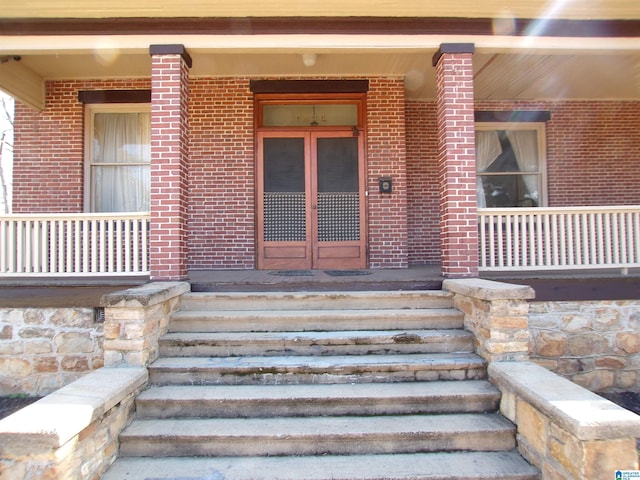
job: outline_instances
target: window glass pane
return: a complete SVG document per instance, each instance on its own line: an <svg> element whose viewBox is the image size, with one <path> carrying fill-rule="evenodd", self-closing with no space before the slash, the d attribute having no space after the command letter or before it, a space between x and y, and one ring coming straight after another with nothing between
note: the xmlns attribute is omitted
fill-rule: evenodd
<svg viewBox="0 0 640 480"><path fill-rule="evenodd" d="M149 165L137 166L93 166L93 203L95 212L126 212L149 211L150 169Z"/></svg>
<svg viewBox="0 0 640 480"><path fill-rule="evenodd" d="M297 126L358 126L358 106L355 104L331 104L297 105L293 104L291 105L264 105L263 111L262 125L266 127Z"/></svg>
<svg viewBox="0 0 640 480"><path fill-rule="evenodd" d="M539 194L538 175L483 175L479 177L478 188L479 206L491 208L508 207L535 207L539 206Z"/></svg>
<svg viewBox="0 0 640 480"><path fill-rule="evenodd" d="M150 113L95 113L94 121L93 163L150 163Z"/></svg>

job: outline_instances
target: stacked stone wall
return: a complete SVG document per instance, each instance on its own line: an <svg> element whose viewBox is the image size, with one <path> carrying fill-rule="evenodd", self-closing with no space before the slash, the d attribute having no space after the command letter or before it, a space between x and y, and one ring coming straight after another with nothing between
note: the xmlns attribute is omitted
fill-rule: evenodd
<svg viewBox="0 0 640 480"><path fill-rule="evenodd" d="M87 373L103 366L103 324L97 319L94 308L2 308L0 312L0 395L19 394L44 395L72 382Z"/></svg>
<svg viewBox="0 0 640 480"><path fill-rule="evenodd" d="M534 302L530 304L529 320L531 360L560 375L592 391L599 392L629 390L640 391L640 299L626 301L594 301Z"/></svg>

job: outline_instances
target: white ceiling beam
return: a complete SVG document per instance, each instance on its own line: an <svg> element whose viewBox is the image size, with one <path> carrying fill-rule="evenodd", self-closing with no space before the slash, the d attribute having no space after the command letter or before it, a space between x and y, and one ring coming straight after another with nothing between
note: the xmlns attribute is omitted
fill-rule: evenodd
<svg viewBox="0 0 640 480"><path fill-rule="evenodd" d="M17 57L11 56L0 56L0 88L17 100L39 111L45 110L45 84L44 79L25 66L21 64Z"/></svg>

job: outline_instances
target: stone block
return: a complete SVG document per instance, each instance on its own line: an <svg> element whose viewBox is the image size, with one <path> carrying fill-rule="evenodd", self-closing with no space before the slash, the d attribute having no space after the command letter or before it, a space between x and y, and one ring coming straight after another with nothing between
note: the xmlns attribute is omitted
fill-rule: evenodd
<svg viewBox="0 0 640 480"><path fill-rule="evenodd" d="M43 309L25 309L23 316L23 321L25 324L36 325L42 325L46 323L45 315Z"/></svg>
<svg viewBox="0 0 640 480"><path fill-rule="evenodd" d="M563 355L567 347L567 340L566 336L560 333L550 332L542 332L535 336L534 342L535 346L535 350L538 355L545 357L558 357Z"/></svg>
<svg viewBox="0 0 640 480"><path fill-rule="evenodd" d="M596 367L600 368L611 369L615 370L622 369L626 366L626 363L619 358L609 357L599 357L601 358L596 358L594 362Z"/></svg>
<svg viewBox="0 0 640 480"><path fill-rule="evenodd" d="M528 329L528 318L525 316L520 316L516 314L511 315L510 317L507 313L507 316L491 316L489 322L492 328L505 329L520 329L524 330Z"/></svg>
<svg viewBox="0 0 640 480"><path fill-rule="evenodd" d="M43 338L52 339L56 333L55 329L46 327L26 327L19 330L18 335L19 337L24 339L39 338Z"/></svg>
<svg viewBox="0 0 640 480"><path fill-rule="evenodd" d="M572 478L582 478L581 474L583 459L583 445L576 437L570 434L556 425L550 423L549 430L549 438L548 442L549 448L549 453L554 460L561 466L563 471L569 473Z"/></svg>
<svg viewBox="0 0 640 480"><path fill-rule="evenodd" d="M63 371L70 372L86 372L90 371L89 359L85 356L70 355L66 355L61 358L60 366Z"/></svg>
<svg viewBox="0 0 640 480"><path fill-rule="evenodd" d="M617 347L623 351L628 354L634 354L640 352L640 333L622 332L616 335L616 343Z"/></svg>
<svg viewBox="0 0 640 480"><path fill-rule="evenodd" d="M579 357L605 354L610 351L609 341L601 335L597 334L586 334L582 335L577 335L570 338L569 337L567 350L570 355Z"/></svg>
<svg viewBox="0 0 640 480"><path fill-rule="evenodd" d="M25 342L21 341L11 341L7 342L0 342L0 355L8 356L13 355L19 355L24 353L24 348Z"/></svg>
<svg viewBox="0 0 640 480"><path fill-rule="evenodd" d="M104 331L103 329L104 338L110 340L119 338L122 324L118 322L113 322L109 321L104 323Z"/></svg>
<svg viewBox="0 0 640 480"><path fill-rule="evenodd" d="M82 308L76 309L68 308L66 309L59 309L55 311L51 317L50 322L53 325L72 328L94 328L94 320L95 316L94 309L90 308Z"/></svg>
<svg viewBox="0 0 640 480"><path fill-rule="evenodd" d="M33 368L35 372L41 373L45 373L58 372L59 367L58 362L58 358L55 356L38 356L33 359Z"/></svg>
<svg viewBox="0 0 640 480"><path fill-rule="evenodd" d="M32 370L30 362L26 360L19 358L6 357L4 358L0 358L0 371L3 376L16 377L25 377L31 374Z"/></svg>
<svg viewBox="0 0 640 480"><path fill-rule="evenodd" d="M638 455L636 449L636 438L621 439L602 441L589 441L584 444L583 465L583 476L580 478L601 479L614 478L616 470L638 470Z"/></svg>
<svg viewBox="0 0 640 480"><path fill-rule="evenodd" d="M612 387L615 383L615 373L608 370L594 370L594 371L577 374L572 377L572 380L577 384L593 392L602 392Z"/></svg>
<svg viewBox="0 0 640 480"><path fill-rule="evenodd" d="M54 341L58 354L67 354L90 353L95 350L95 344L89 333L67 332L69 333L61 333L55 336Z"/></svg>
<svg viewBox="0 0 640 480"><path fill-rule="evenodd" d="M13 336L13 326L11 325L2 325L0 328L0 340L8 340L12 338Z"/></svg>
<svg viewBox="0 0 640 480"><path fill-rule="evenodd" d="M562 330L566 332L576 333L577 332L588 332L592 330L592 317L580 314L567 314L562 316Z"/></svg>
<svg viewBox="0 0 640 480"><path fill-rule="evenodd" d="M544 455L547 450L548 425L544 415L525 401L518 399L516 406L516 414L519 434L526 439L530 446L540 455Z"/></svg>
<svg viewBox="0 0 640 480"><path fill-rule="evenodd" d="M34 355L41 354L45 354L53 352L53 348L51 342L47 341L28 341L24 343L24 353L27 354Z"/></svg>

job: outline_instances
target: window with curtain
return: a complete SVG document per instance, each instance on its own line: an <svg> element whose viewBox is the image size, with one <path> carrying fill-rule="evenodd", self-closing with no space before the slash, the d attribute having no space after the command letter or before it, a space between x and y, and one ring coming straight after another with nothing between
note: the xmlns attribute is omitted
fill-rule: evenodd
<svg viewBox="0 0 640 480"><path fill-rule="evenodd" d="M546 202L545 180L544 176L545 164L544 124L481 124L476 126L477 199L479 208L504 207L535 207L544 206Z"/></svg>
<svg viewBox="0 0 640 480"><path fill-rule="evenodd" d="M88 167L87 190L88 210L95 212L137 212L149 210L150 179L150 113L148 108L139 104L129 106L120 104L99 106L95 105L88 107L87 136L87 149Z"/></svg>

